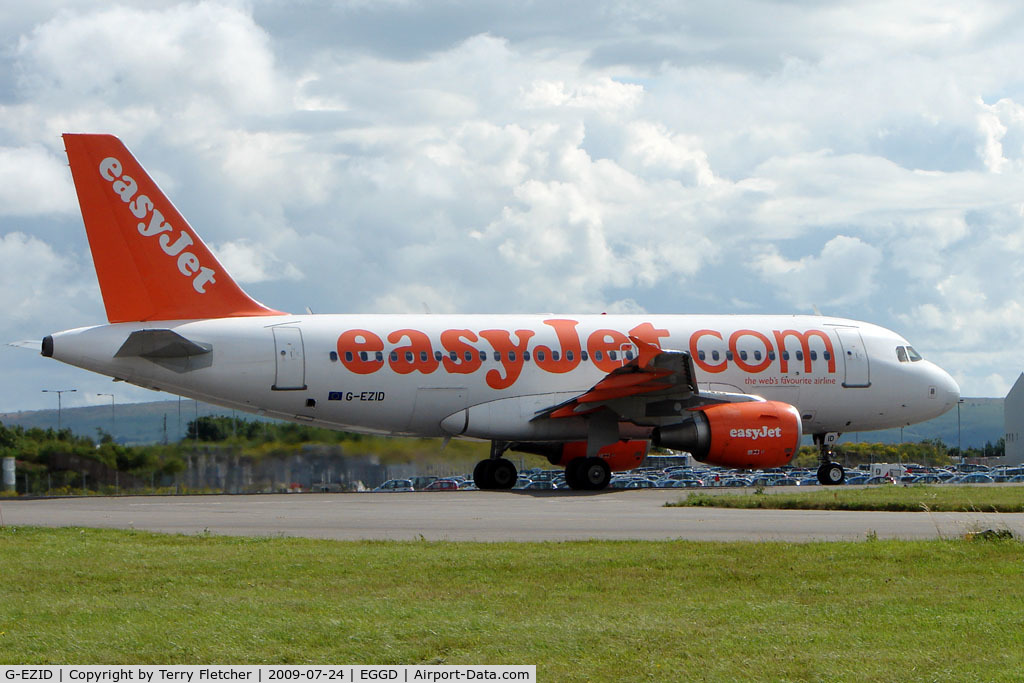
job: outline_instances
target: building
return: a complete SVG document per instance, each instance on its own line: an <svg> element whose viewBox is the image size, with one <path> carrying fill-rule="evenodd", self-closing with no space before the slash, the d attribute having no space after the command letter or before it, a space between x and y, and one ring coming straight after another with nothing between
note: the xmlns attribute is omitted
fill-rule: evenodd
<svg viewBox="0 0 1024 683"><path fill-rule="evenodd" d="M1004 401L1004 423L1005 457L1002 463L1015 465L1024 464L1024 373L1022 373L1008 393Z"/></svg>

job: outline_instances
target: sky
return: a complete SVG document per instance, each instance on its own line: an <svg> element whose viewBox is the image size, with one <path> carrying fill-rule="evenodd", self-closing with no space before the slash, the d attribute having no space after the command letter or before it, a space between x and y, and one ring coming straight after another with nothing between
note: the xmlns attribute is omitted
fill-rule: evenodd
<svg viewBox="0 0 1024 683"><path fill-rule="evenodd" d="M37 340L52 332L106 321L60 135L65 132L104 132L119 135L248 293L277 310L318 312L813 313L865 320L897 331L956 378L965 396L1004 396L1024 367L1024 7L1002 2L885 2L617 1L517 2L425 0L146 2L0 0L0 306L0 341ZM65 406L126 402L167 398L4 345L0 350L0 412L56 407L51 389L77 388L62 398Z"/></svg>

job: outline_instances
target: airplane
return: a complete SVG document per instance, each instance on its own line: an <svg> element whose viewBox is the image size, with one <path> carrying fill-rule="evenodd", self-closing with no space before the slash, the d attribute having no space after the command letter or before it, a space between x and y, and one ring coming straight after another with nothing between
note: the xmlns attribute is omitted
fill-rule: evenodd
<svg viewBox="0 0 1024 683"><path fill-rule="evenodd" d="M612 472L638 467L651 446L688 452L707 464L753 469L783 466L792 460L806 431L819 448L818 478L824 485L844 482L843 468L832 460L832 446L839 434L904 426L941 415L959 401L959 387L949 374L924 358L899 334L870 323L817 315L295 315L270 308L246 295L118 137L103 134L67 134L63 137L109 323L57 332L42 339L41 355L140 386L284 420L358 432L491 441L490 456L476 464L473 478L480 489L511 489L519 474L506 452L538 453L565 470L568 485L580 491L606 488Z"/></svg>

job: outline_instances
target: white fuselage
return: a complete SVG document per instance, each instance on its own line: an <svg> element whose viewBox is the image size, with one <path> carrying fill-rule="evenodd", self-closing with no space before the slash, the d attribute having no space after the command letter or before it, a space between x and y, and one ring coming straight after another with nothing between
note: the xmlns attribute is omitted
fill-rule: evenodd
<svg viewBox="0 0 1024 683"><path fill-rule="evenodd" d="M53 335L53 358L139 385L268 416L340 429L377 433L544 441L587 437L583 418L531 421L537 412L583 393L635 353L629 334L667 350L684 350L692 354L700 390L754 395L797 406L806 433L863 431L901 426L929 419L947 411L959 398L958 386L946 372L926 360L910 361L896 350L909 344L900 335L872 324L817 316L595 315L301 315L114 324L71 330ZM165 328L212 351L200 357L164 359L115 355L132 331Z"/></svg>

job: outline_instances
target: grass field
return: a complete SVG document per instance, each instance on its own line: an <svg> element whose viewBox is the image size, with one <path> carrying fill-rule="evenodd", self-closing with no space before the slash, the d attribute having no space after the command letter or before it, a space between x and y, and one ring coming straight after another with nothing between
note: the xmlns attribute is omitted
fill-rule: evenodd
<svg viewBox="0 0 1024 683"><path fill-rule="evenodd" d="M111 530L10 528L0 530L0 657L2 663L130 663L537 664L539 681L807 680L1019 680L1024 663L1024 545L1016 540L780 544L776 543L613 542L529 543L338 542L303 539L178 536Z"/></svg>
<svg viewBox="0 0 1024 683"><path fill-rule="evenodd" d="M710 494L694 491L666 505L673 506L723 507L753 509L849 510L854 511L872 510L922 512L926 511L959 512L1024 512L1024 486L961 486L939 485L889 486L859 488L830 487L807 491L795 491L791 488L761 494L749 491Z"/></svg>

